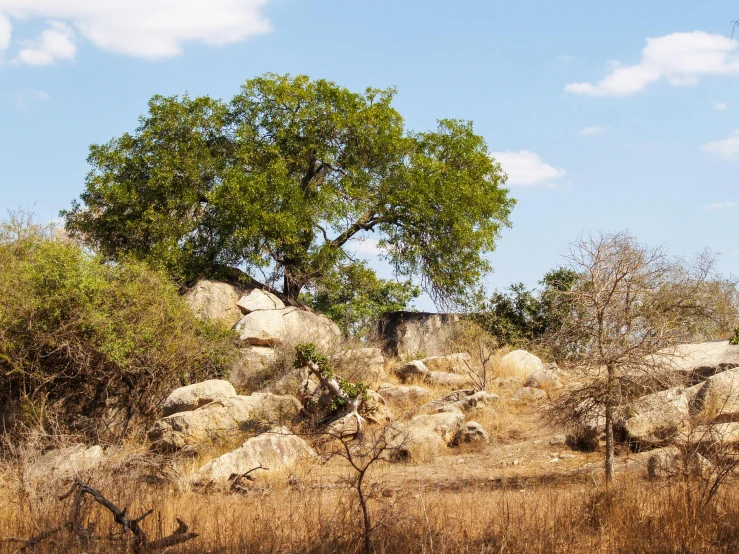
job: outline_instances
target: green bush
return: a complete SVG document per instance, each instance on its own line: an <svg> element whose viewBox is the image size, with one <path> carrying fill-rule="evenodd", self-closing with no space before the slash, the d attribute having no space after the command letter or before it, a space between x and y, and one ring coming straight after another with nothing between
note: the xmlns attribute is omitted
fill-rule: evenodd
<svg viewBox="0 0 739 554"><path fill-rule="evenodd" d="M223 374L236 352L231 331L197 321L166 276L138 262L103 263L100 258L55 233L53 228L36 225L26 216L15 214L0 225L0 416L4 430L25 427L46 428L53 426L90 435L97 440L114 440L143 429L157 417L162 400L175 387Z"/></svg>

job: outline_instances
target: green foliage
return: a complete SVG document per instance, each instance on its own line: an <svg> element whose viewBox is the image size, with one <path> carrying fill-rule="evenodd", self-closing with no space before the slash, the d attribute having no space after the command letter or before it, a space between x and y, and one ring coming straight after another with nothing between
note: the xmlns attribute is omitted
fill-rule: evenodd
<svg viewBox="0 0 739 554"><path fill-rule="evenodd" d="M70 241L56 237L52 229L35 225L27 218L13 217L0 225L0 408L6 429L18 423L40 426L59 424L93 434L102 432L100 422L106 420L104 439L118 438L131 430L131 424L148 425L157 415L160 402L175 387L222 374L230 365L235 350L232 332L196 320L166 275L150 269L140 262L107 264Z"/></svg>
<svg viewBox="0 0 739 554"><path fill-rule="evenodd" d="M542 291L529 290L521 283L513 285L509 288L507 293L495 292L484 305L481 311L471 318L503 344L518 346L539 339L549 332L560 328L570 309L568 298L566 294L576 283L577 277L575 272L566 268L558 268L547 273L540 282Z"/></svg>
<svg viewBox="0 0 739 554"><path fill-rule="evenodd" d="M730 344L735 345L739 345L739 325L737 325L734 330L734 335L730 340Z"/></svg>
<svg viewBox="0 0 739 554"><path fill-rule="evenodd" d="M382 313L405 309L409 302L420 295L420 289L408 281L400 282L378 278L373 270L362 260L348 263L342 263L332 270L309 292L301 294L300 300L315 310L325 314L341 327L346 336L359 339L366 339L372 330L374 324Z"/></svg>
<svg viewBox="0 0 739 554"><path fill-rule="evenodd" d="M283 280L283 292L294 300L304 287L317 284L347 258L344 246L359 232L378 232L387 257L401 276L421 278L423 285L438 301L462 301L490 266L484 255L491 252L515 202L503 187L506 178L481 136L475 134L470 122L442 119L434 131L417 133L406 129L401 115L392 106L394 89L370 89L356 94L329 81L269 74L246 82L229 104L206 97L153 97L136 131L90 148L90 171L80 203L64 214L68 230L83 238L107 259L118 259L127 254L149 261L182 281L219 271L224 266L273 271L269 281Z"/></svg>

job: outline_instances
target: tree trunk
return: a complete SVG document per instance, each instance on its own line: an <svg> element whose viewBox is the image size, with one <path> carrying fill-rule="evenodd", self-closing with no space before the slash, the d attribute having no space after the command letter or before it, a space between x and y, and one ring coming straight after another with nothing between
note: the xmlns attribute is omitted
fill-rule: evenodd
<svg viewBox="0 0 739 554"><path fill-rule="evenodd" d="M285 272L283 282L283 294L290 300L297 301L300 292L305 284L290 276L290 275L286 270Z"/></svg>
<svg viewBox="0 0 739 554"><path fill-rule="evenodd" d="M605 479L607 483L612 483L614 476L614 439L613 416L613 407L614 403L613 392L613 370L609 366L608 371L605 417L606 448L605 457Z"/></svg>

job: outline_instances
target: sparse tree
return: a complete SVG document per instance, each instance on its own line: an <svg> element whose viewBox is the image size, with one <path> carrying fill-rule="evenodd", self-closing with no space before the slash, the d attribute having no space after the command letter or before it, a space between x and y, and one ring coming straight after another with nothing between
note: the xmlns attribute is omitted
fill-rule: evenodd
<svg viewBox="0 0 739 554"><path fill-rule="evenodd" d="M605 421L605 476L608 483L614 478L614 425L617 408L624 405L631 399L648 391L668 388L670 379L671 347L690 340L698 330L706 329L706 321L715 320L721 303L710 283L715 282L713 256L704 253L691 262L670 257L662 248L644 246L627 232L584 237L572 244L567 258L578 277L574 286L560 293L567 299L570 310L561 327L551 336L551 340L580 374L583 386L561 398L560 403L575 411L581 417L598 417Z"/></svg>

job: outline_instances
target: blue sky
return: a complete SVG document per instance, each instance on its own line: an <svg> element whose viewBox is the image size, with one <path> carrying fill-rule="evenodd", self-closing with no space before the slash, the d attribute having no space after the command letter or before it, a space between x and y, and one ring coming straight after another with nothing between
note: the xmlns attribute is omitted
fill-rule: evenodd
<svg viewBox="0 0 739 554"><path fill-rule="evenodd" d="M398 86L396 105L412 130L431 129L438 118L470 119L509 174L511 193L518 201L512 217L513 227L505 231L491 259L496 270L487 280L490 289L521 281L531 285L558 263L569 242L582 233L628 229L644 242L665 245L675 254L689 255L707 247L721 254L718 267L726 274L739 274L739 191L736 185L739 168L739 42L729 40L731 20L739 19L737 2L550 2L516 1L480 2L235 0L0 0L0 209L31 208L45 221L54 217L83 191L88 146L132 130L152 94L203 94L230 99L246 79L267 72L303 74L331 79L349 88ZM357 247L371 252L371 241Z"/></svg>

